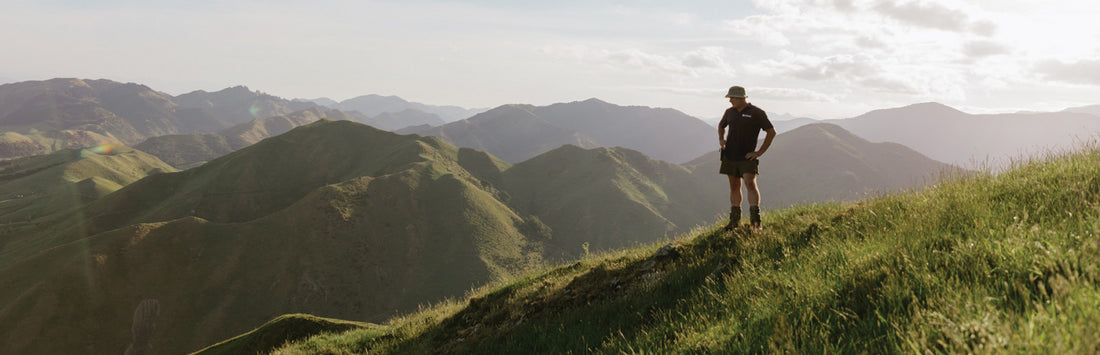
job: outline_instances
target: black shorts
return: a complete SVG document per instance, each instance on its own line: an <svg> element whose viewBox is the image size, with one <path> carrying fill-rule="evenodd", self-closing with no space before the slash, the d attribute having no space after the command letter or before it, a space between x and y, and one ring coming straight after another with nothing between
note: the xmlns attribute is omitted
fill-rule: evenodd
<svg viewBox="0 0 1100 355"><path fill-rule="evenodd" d="M748 174L759 175L759 159L756 159L733 161L726 159L723 155L719 172L720 174L731 175L738 177Z"/></svg>

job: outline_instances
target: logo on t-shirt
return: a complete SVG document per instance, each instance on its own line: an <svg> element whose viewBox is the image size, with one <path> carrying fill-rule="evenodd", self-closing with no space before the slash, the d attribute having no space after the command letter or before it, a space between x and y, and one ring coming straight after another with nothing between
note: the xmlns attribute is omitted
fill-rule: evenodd
<svg viewBox="0 0 1100 355"><path fill-rule="evenodd" d="M748 114L741 114L742 117L748 118L752 118L752 115Z"/></svg>

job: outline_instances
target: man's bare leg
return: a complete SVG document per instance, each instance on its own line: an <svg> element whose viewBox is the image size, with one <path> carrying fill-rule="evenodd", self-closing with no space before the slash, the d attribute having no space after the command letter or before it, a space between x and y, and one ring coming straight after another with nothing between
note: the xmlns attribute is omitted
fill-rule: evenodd
<svg viewBox="0 0 1100 355"><path fill-rule="evenodd" d="M729 223L725 226L724 230L730 230L738 226L741 218L741 204L742 200L741 189L741 178L734 175L728 175L730 187L730 201L731 207Z"/></svg>
<svg viewBox="0 0 1100 355"><path fill-rule="evenodd" d="M761 201L761 198L758 186L756 182L756 174L747 173L742 176L744 182L749 205L750 207L750 226L754 229L760 230L761 226L759 206Z"/></svg>

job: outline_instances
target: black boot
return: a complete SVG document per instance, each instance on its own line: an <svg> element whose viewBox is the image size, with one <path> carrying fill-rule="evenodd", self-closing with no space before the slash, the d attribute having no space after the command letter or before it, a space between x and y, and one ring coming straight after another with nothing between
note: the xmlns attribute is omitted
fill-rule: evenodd
<svg viewBox="0 0 1100 355"><path fill-rule="evenodd" d="M750 226L754 231L758 231L762 229L760 213L760 209L759 206L750 206Z"/></svg>
<svg viewBox="0 0 1100 355"><path fill-rule="evenodd" d="M729 220L728 224L724 228L724 230L729 231L739 226L741 217L741 206L731 206L731 210L729 216Z"/></svg>

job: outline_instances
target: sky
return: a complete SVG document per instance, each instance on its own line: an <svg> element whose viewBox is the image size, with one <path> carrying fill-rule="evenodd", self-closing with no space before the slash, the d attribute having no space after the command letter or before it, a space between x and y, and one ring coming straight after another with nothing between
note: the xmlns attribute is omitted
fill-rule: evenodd
<svg viewBox="0 0 1100 355"><path fill-rule="evenodd" d="M285 98L329 98L339 101L366 94L394 95L426 104L486 108L515 103L543 105L597 98L616 104L674 108L703 119L718 118L730 104L723 96L732 84L746 87L750 102L771 113L826 119L854 117L871 110L935 101L972 113L1048 111L1100 103L1100 2L1089 0L942 0L564 1L344 1L322 0L296 1L0 0L0 83L67 77L135 82L172 95L198 90L214 91L239 85Z"/></svg>

